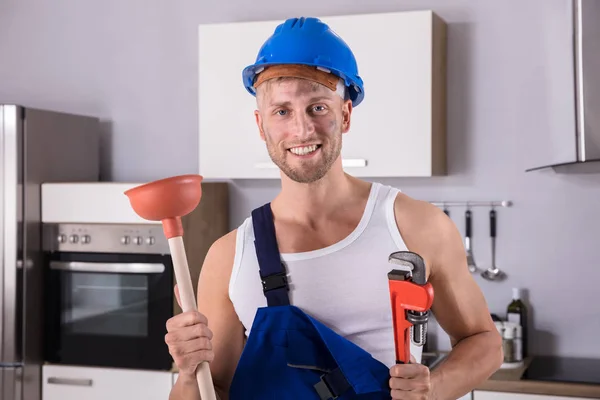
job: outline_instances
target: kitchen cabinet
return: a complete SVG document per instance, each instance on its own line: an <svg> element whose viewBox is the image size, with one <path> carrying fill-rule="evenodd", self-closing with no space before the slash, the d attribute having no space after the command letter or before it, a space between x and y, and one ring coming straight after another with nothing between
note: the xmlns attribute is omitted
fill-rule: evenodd
<svg viewBox="0 0 600 400"><path fill-rule="evenodd" d="M527 89L521 103L517 100L517 109L522 110L523 116L521 126L523 137L521 146L526 146L529 150L527 171L550 169L560 173L598 173L600 169L600 120L597 116L600 109L600 84L598 64L600 51L600 1L576 0L562 6L544 8L544 15L539 20L534 37L539 38L539 44L529 44L531 62L522 60L520 74L526 79ZM539 98L528 97L532 93L539 93ZM545 79L536 79L542 75Z"/></svg>
<svg viewBox="0 0 600 400"><path fill-rule="evenodd" d="M485 391L477 390L473 392L473 400L586 400L585 398L566 396L545 395L537 394L515 393L504 392L494 391Z"/></svg>
<svg viewBox="0 0 600 400"><path fill-rule="evenodd" d="M71 366L43 365L43 375L42 400L49 400L129 400L133 399L156 400L167 400L172 387L172 373L168 371L149 371L87 367Z"/></svg>
<svg viewBox="0 0 600 400"><path fill-rule="evenodd" d="M362 177L426 177L446 174L446 23L432 11L413 11L384 13L320 17L349 44L357 58L360 74L365 83L365 100L352 111L351 129L343 138L342 158L345 170L352 175ZM279 171L270 160L265 144L260 138L254 115L256 107L255 98L247 92L242 83L242 69L254 62L259 49L282 20L227 23L201 24L199 31L199 171L205 178L228 179L279 178Z"/></svg>

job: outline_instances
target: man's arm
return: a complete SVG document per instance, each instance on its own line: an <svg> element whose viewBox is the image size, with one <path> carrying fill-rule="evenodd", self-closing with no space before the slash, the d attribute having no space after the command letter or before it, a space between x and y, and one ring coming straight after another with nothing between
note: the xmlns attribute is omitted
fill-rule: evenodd
<svg viewBox="0 0 600 400"><path fill-rule="evenodd" d="M230 385L245 342L244 328L239 320L228 295L228 287L234 260L236 236L236 231L232 231L215 242L208 251L200 273L197 292L198 311L207 318L209 328L213 334L211 343L214 354L214 358L209 364L218 399L227 400ZM201 400L195 376L184 375L180 373L179 377L171 392L170 400Z"/></svg>
<svg viewBox="0 0 600 400"><path fill-rule="evenodd" d="M433 399L456 399L467 393L494 373L500 366L503 360L502 340L493 322L483 294L468 270L465 250L460 233L451 219L437 207L425 202L413 200L399 193L395 206L397 225L408 233L402 235L409 249L421 255L428 265L428 278L434 288L434 300L432 311L440 326L451 338L452 350L445 360L431 372L430 379Z"/></svg>

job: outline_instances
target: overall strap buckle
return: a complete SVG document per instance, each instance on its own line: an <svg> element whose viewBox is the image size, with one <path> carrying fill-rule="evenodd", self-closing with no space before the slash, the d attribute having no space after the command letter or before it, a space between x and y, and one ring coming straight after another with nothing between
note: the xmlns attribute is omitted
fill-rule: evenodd
<svg viewBox="0 0 600 400"><path fill-rule="evenodd" d="M336 399L345 393L351 386L343 374L340 368L336 368L336 369L326 374L321 375L320 380L313 386L319 396L320 400L327 400Z"/></svg>
<svg viewBox="0 0 600 400"><path fill-rule="evenodd" d="M288 284L287 275L284 271L266 276L261 278L263 289L263 291L265 294L270 291L282 288L288 288Z"/></svg>

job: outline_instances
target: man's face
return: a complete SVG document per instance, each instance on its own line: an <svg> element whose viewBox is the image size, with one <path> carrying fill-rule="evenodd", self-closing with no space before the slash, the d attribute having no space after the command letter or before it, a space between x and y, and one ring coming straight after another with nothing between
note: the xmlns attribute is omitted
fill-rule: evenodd
<svg viewBox="0 0 600 400"><path fill-rule="evenodd" d="M345 101L336 93L324 86L304 79L272 79L259 86L257 96L258 109L255 113L261 136L266 143L268 152L273 162L292 180L302 183L310 183L321 179L329 170L339 156L342 148L342 134L348 131L350 124L351 104L349 100Z"/></svg>

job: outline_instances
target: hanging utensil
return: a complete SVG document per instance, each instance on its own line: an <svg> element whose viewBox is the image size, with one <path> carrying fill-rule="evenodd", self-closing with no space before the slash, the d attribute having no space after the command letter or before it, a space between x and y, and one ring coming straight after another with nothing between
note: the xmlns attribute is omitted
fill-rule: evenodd
<svg viewBox="0 0 600 400"><path fill-rule="evenodd" d="M467 262L468 268L471 273L475 273L478 269L474 259L473 252L471 247L472 227L472 215L471 211L468 207L465 213L465 247L467 255Z"/></svg>
<svg viewBox="0 0 600 400"><path fill-rule="evenodd" d="M448 208L445 203L443 206L443 212L448 216L450 216L450 213Z"/></svg>
<svg viewBox="0 0 600 400"><path fill-rule="evenodd" d="M489 213L490 228L491 248L491 266L480 274L485 279L492 281L504 279L505 275L496 265L495 257L496 243L496 211L492 208Z"/></svg>

